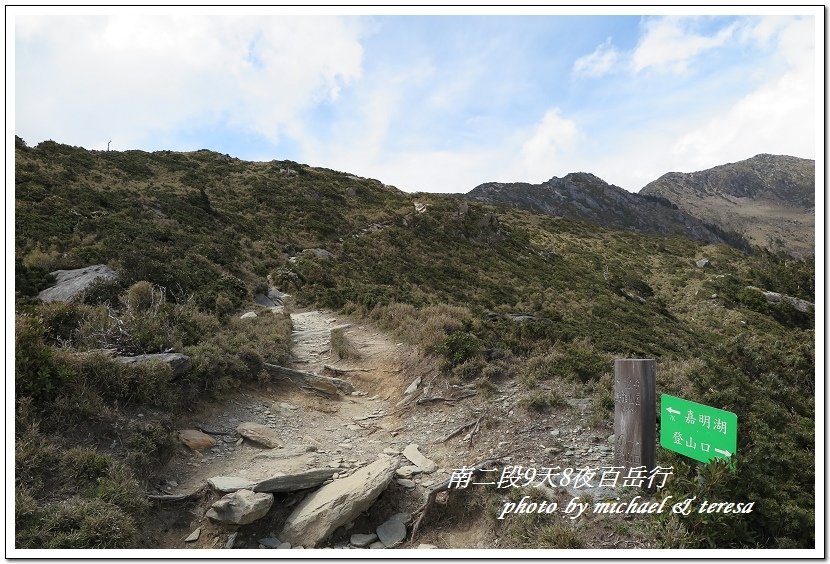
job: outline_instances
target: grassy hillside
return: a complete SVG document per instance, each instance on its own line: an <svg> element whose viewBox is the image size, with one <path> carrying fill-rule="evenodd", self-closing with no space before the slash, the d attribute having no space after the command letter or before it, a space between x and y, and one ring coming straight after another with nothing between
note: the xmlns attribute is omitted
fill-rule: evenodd
<svg viewBox="0 0 830 564"><path fill-rule="evenodd" d="M595 423L612 416L611 361L616 355L658 358L658 390L736 412L741 426L735 472L712 465L704 470L660 449L659 462L676 467L675 496L756 502L756 511L731 523L707 514L661 525L686 532L689 546L809 547L814 544L814 318L785 305L771 306L744 287L752 285L813 301L814 264L760 251L747 255L727 246L708 246L680 237L662 237L606 230L593 225L437 195L406 194L376 181L287 161L251 163L207 151L189 153L88 151L47 141L31 149L18 139L16 155L16 389L19 401L16 438L18 546L39 546L54 528L54 507L68 507L60 546L98 546L92 517L103 506L135 532L142 510L139 475L168 455L170 438L164 413L241 381L255 381L263 360L278 360L287 354L291 332L286 316L261 317L243 326L234 315L271 281L303 302L362 314L443 359L447 379L474 381L483 395L506 378L516 378L530 391L543 380L577 383L595 398ZM49 284L48 271L109 263L121 276L74 305L39 304L31 297ZM183 381L159 370L142 376L95 356L102 347L133 353L179 349L193 356L196 369ZM133 447L110 448L117 428L129 428ZM149 383L145 391L126 395L116 383L131 379ZM135 535L105 537L118 546L135 546ZM100 481L118 483L122 496L101 493ZM42 472L55 465L66 470L47 477ZM112 332L114 317L128 330ZM711 261L706 269L694 265L703 256ZM139 408L145 423L134 424Z"/></svg>

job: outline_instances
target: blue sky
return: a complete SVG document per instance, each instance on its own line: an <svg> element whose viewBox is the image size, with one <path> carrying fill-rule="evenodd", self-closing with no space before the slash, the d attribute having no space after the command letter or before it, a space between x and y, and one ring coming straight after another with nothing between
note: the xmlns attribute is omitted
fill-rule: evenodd
<svg viewBox="0 0 830 564"><path fill-rule="evenodd" d="M632 192L666 172L698 170L768 152L816 158L817 84L815 43L821 22L810 16L645 16L638 14L615 16L294 16L200 15L185 10L162 16L140 16L124 10L108 16L15 15L14 131L32 145L46 139L102 150L111 139L113 149L188 150L207 148L248 160L288 159L376 178L408 191L465 192L486 181L541 181L575 171L589 171Z"/></svg>

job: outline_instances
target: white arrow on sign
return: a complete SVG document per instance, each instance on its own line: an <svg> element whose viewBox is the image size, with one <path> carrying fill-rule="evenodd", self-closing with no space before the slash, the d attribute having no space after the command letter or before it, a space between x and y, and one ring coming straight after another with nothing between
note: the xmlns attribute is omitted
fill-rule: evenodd
<svg viewBox="0 0 830 564"><path fill-rule="evenodd" d="M714 451L727 457L730 457L731 455L732 454L728 451L715 448Z"/></svg>
<svg viewBox="0 0 830 564"><path fill-rule="evenodd" d="M680 411L676 410L671 407L667 407L666 409L668 413L673 414L679 415L680 413Z"/></svg>

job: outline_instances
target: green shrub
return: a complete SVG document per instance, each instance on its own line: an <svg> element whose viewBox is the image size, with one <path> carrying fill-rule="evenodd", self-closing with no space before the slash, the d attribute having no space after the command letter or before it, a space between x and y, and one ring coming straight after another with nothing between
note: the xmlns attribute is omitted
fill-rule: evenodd
<svg viewBox="0 0 830 564"><path fill-rule="evenodd" d="M736 293L736 300L737 302L754 311L761 313L765 313L768 309L768 303L766 298L763 293L759 290L751 288L743 288Z"/></svg>
<svg viewBox="0 0 830 564"><path fill-rule="evenodd" d="M459 331L447 337L437 348L437 352L443 356L447 364L451 368L457 366L469 360L482 354L483 347L478 337L470 332L463 331Z"/></svg>
<svg viewBox="0 0 830 564"><path fill-rule="evenodd" d="M71 376L71 372L54 362L52 349L43 343L44 329L41 319L25 315L17 315L15 321L15 386L16 398L31 397L38 403L42 404L52 399L57 393L64 382Z"/></svg>
<svg viewBox="0 0 830 564"><path fill-rule="evenodd" d="M99 499L83 499L75 497L64 501L49 503L26 520L29 527L16 531L16 543L17 548L60 549L90 549L107 548L114 549L135 547L137 538L137 529L135 520L116 506Z"/></svg>
<svg viewBox="0 0 830 564"><path fill-rule="evenodd" d="M519 405L527 410L539 412L546 412L555 407L562 407L568 405L564 398L559 394L554 391L549 391L545 392L539 391L534 391L529 395L524 397L519 401Z"/></svg>

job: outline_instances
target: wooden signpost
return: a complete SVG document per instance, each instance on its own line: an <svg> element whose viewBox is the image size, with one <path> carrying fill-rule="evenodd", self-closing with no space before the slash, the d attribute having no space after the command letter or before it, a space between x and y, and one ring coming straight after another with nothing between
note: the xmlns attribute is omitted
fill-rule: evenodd
<svg viewBox="0 0 830 564"><path fill-rule="evenodd" d="M623 466L626 473L630 468L644 466L648 471L656 466L656 406L655 361L651 359L616 359L614 365L614 393L615 403L614 426L615 439L614 448L614 466Z"/></svg>

